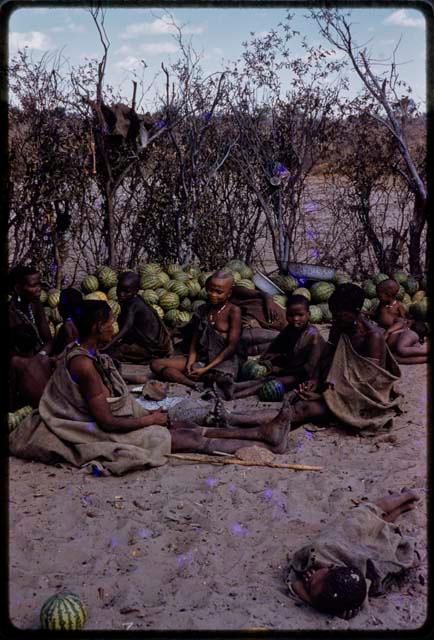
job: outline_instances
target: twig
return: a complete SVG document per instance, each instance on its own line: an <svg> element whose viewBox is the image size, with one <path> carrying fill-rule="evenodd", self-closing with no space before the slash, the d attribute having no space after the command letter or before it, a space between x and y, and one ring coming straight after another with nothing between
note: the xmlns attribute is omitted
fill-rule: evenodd
<svg viewBox="0 0 434 640"><path fill-rule="evenodd" d="M217 455L227 457L233 458L235 457L234 454L227 453L218 451L213 451L212 453L213 455Z"/></svg>
<svg viewBox="0 0 434 640"><path fill-rule="evenodd" d="M192 455L178 454L165 454L167 457L199 463L224 464L235 464L245 466L260 466L274 468L278 468L295 470L314 471L321 471L323 467L294 464L288 464L269 462L263 462L247 461L235 458L231 459L208 456L204 454L196 454L196 457Z"/></svg>

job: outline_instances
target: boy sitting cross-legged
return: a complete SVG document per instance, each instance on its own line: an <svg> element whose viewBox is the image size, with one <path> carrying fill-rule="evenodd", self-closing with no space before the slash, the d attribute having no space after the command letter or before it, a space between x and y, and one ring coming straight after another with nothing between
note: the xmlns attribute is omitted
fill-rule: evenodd
<svg viewBox="0 0 434 640"><path fill-rule="evenodd" d="M228 270L218 270L206 281L206 288L208 296L208 302L200 307L193 317L193 335L189 349L188 357L181 356L165 359L157 359L152 361L151 368L158 378L186 385L191 388L196 389L196 383L200 381L215 382L228 400L231 396L231 391L239 366L239 357L238 353L241 331L241 313L239 307L229 302L234 282L232 273Z"/></svg>
<svg viewBox="0 0 434 640"><path fill-rule="evenodd" d="M319 362L323 347L325 343L317 328L310 324L309 304L307 299L300 295L291 295L287 301L286 316L288 324L273 341L263 356L264 361L270 364L270 377L253 380L234 384L233 398L242 398L255 394L266 380L274 379L283 383L286 389L294 388L300 383L312 378Z"/></svg>

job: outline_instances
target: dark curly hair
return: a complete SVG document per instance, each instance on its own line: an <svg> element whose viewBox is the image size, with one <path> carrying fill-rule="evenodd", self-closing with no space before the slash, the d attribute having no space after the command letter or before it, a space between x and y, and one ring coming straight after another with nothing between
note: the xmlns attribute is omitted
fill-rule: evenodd
<svg viewBox="0 0 434 640"><path fill-rule="evenodd" d="M286 305L286 309L289 309L290 306L297 305L303 305L308 312L309 310L309 302L307 298L305 296L296 294L297 295L290 295L287 299Z"/></svg>
<svg viewBox="0 0 434 640"><path fill-rule="evenodd" d="M39 270L32 266L22 265L17 265L10 270L8 276L8 288L12 291L16 284L24 284L25 280L28 276L39 274Z"/></svg>
<svg viewBox="0 0 434 640"><path fill-rule="evenodd" d="M333 568L325 575L322 591L313 599L313 606L321 612L333 615L339 615L347 611L359 608L363 603L367 594L367 586L365 578L361 572L356 568L351 566Z"/></svg>
<svg viewBox="0 0 434 640"><path fill-rule="evenodd" d="M335 290L330 297L328 301L329 307L331 312L348 311L356 313L360 311L363 305L365 298L365 294L362 288L352 283L344 283L337 286Z"/></svg>
<svg viewBox="0 0 434 640"><path fill-rule="evenodd" d="M63 319L67 317L72 316L73 310L76 306L81 304L83 300L83 294L77 289L73 287L69 287L62 290L60 294L60 299L58 307L60 313Z"/></svg>
<svg viewBox="0 0 434 640"><path fill-rule="evenodd" d="M91 334L93 325L99 322L106 322L109 318L111 311L111 309L107 302L98 300L84 300L79 304L74 306L71 316L79 334L80 339L86 338Z"/></svg>

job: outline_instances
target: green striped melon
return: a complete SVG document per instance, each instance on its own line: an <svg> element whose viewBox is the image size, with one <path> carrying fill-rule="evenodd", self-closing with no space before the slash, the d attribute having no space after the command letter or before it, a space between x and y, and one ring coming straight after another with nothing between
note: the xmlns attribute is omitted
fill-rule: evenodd
<svg viewBox="0 0 434 640"><path fill-rule="evenodd" d="M201 286L198 281L199 280L194 279L187 281L185 284L188 289L189 293L190 296L194 298L195 297L199 294L201 289Z"/></svg>
<svg viewBox="0 0 434 640"><path fill-rule="evenodd" d="M140 282L140 286L142 290L154 289L154 290L160 287L161 287L161 282L157 274L144 274L141 278Z"/></svg>
<svg viewBox="0 0 434 640"><path fill-rule="evenodd" d="M336 285L347 283L351 282L351 277L346 273L342 271L336 271L332 279L332 282Z"/></svg>
<svg viewBox="0 0 434 640"><path fill-rule="evenodd" d="M243 380L251 380L260 378L266 376L268 373L268 368L254 360L247 360L241 367L240 375Z"/></svg>
<svg viewBox="0 0 434 640"><path fill-rule="evenodd" d="M168 311L173 309L177 309L180 303L180 297L174 292L168 291L159 298L159 305L164 311Z"/></svg>
<svg viewBox="0 0 434 640"><path fill-rule="evenodd" d="M371 299L371 304L370 313L371 315L375 315L376 312L380 303L380 301L378 298L375 298Z"/></svg>
<svg viewBox="0 0 434 640"><path fill-rule="evenodd" d="M320 307L316 305L310 305L309 310L310 316L310 320L313 324L317 324L321 322L322 320L322 312Z"/></svg>
<svg viewBox="0 0 434 640"><path fill-rule="evenodd" d="M146 263L148 264L143 264L139 266L138 271L141 276L149 276L153 275L154 276L158 274L162 271L162 267L157 263Z"/></svg>
<svg viewBox="0 0 434 640"><path fill-rule="evenodd" d="M283 400L285 388L282 382L275 380L271 380L266 382L260 387L258 395L261 400L265 402L277 402Z"/></svg>
<svg viewBox="0 0 434 640"><path fill-rule="evenodd" d="M117 287L111 287L107 292L107 299L110 300L117 300Z"/></svg>
<svg viewBox="0 0 434 640"><path fill-rule="evenodd" d="M310 301L311 299L311 295L310 291L306 288L296 288L292 293L292 295L299 295L303 296L308 300Z"/></svg>
<svg viewBox="0 0 434 640"><path fill-rule="evenodd" d="M117 279L117 274L114 270L109 267L106 267L99 271L98 276L98 280L102 288L107 290L115 286L116 286L118 278Z"/></svg>
<svg viewBox="0 0 434 640"><path fill-rule="evenodd" d="M63 322L59 323L55 326L55 334L57 337L57 333L58 334L60 330L63 325Z"/></svg>
<svg viewBox="0 0 434 640"><path fill-rule="evenodd" d="M115 319L117 318L121 310L120 304L115 300L108 300L108 303L112 311L113 315Z"/></svg>
<svg viewBox="0 0 434 640"><path fill-rule="evenodd" d="M182 271L180 272L178 272L173 275L173 279L178 281L185 282L189 281L191 278L192 277L188 274Z"/></svg>
<svg viewBox="0 0 434 640"><path fill-rule="evenodd" d="M335 290L335 286L331 283L327 282L317 282L312 285L310 289L311 296L312 302L317 303L323 303L327 301Z"/></svg>
<svg viewBox="0 0 434 640"><path fill-rule="evenodd" d="M159 300L159 296L157 292L151 289L146 289L148 290L141 290L140 289L139 294L146 303L150 305L155 304L157 304ZM166 290L163 291L166 292Z"/></svg>
<svg viewBox="0 0 434 640"><path fill-rule="evenodd" d="M278 275L271 278L271 279L280 289L286 293L292 293L297 287L297 281L292 276L288 275L287 276L283 275Z"/></svg>
<svg viewBox="0 0 434 640"><path fill-rule="evenodd" d="M413 301L410 295L406 293L405 293L403 298L402 303L408 307L412 302Z"/></svg>
<svg viewBox="0 0 434 640"><path fill-rule="evenodd" d="M281 308L286 309L287 297L283 295L277 294L275 295L272 296L272 297L275 303L279 305Z"/></svg>
<svg viewBox="0 0 434 640"><path fill-rule="evenodd" d="M56 330L54 325L51 321L49 322L48 323L49 328L51 336L52 337L54 337L56 334Z"/></svg>
<svg viewBox="0 0 434 640"><path fill-rule="evenodd" d="M198 281L202 288L203 287L204 287L206 283L206 280L214 273L210 271L206 271L208 272L202 272L198 277ZM242 277L238 278L241 279L241 278Z"/></svg>
<svg viewBox="0 0 434 640"><path fill-rule="evenodd" d="M376 297L376 286L372 280L368 279L363 282L362 287L364 291L366 297L372 299Z"/></svg>
<svg viewBox="0 0 434 640"><path fill-rule="evenodd" d="M160 287L156 289L155 288L155 292L158 296L159 299L161 296L167 292L167 288Z"/></svg>
<svg viewBox="0 0 434 640"><path fill-rule="evenodd" d="M240 272L243 268L247 266L242 260L238 259L231 259L226 265L227 268L233 271L238 271Z"/></svg>
<svg viewBox="0 0 434 640"><path fill-rule="evenodd" d="M415 277L409 276L406 282L405 284L404 282L404 287L409 295L413 296L418 290L419 288L419 284Z"/></svg>
<svg viewBox="0 0 434 640"><path fill-rule="evenodd" d="M162 271L157 274L157 278L159 279L161 287L167 288L168 283L171 281L170 276L166 273L163 271Z"/></svg>
<svg viewBox="0 0 434 640"><path fill-rule="evenodd" d="M82 298L85 300L96 300L107 301L108 299L105 293L101 291L96 291L91 293L87 294Z"/></svg>
<svg viewBox="0 0 434 640"><path fill-rule="evenodd" d="M57 307L60 301L60 290L58 289L49 289L47 297L47 301L48 305L52 308Z"/></svg>
<svg viewBox="0 0 434 640"><path fill-rule="evenodd" d="M402 285L407 281L408 277L408 276L405 272L401 271L397 271L393 273L392 278L393 279L401 285Z"/></svg>
<svg viewBox="0 0 434 640"><path fill-rule="evenodd" d="M207 291L205 288L202 288L197 296L200 300L206 301L208 300L208 296Z"/></svg>
<svg viewBox="0 0 434 640"><path fill-rule="evenodd" d="M114 321L112 327L113 336L119 333L119 325L117 321Z"/></svg>
<svg viewBox="0 0 434 640"><path fill-rule="evenodd" d="M196 278L200 275L201 271L200 267L194 265L190 265L186 267L185 267L184 271L192 278Z"/></svg>
<svg viewBox="0 0 434 640"><path fill-rule="evenodd" d="M82 629L86 621L87 615L85 607L78 596L68 592L56 594L47 599L42 606L40 614L40 620L42 629L47 630L72 631Z"/></svg>
<svg viewBox="0 0 434 640"><path fill-rule="evenodd" d="M185 310L178 310L177 321L178 323L183 324L190 322L192 315L189 311Z"/></svg>
<svg viewBox="0 0 434 640"><path fill-rule="evenodd" d="M179 309L183 311L191 311L192 307L192 301L187 297L182 300L181 301Z"/></svg>
<svg viewBox="0 0 434 640"><path fill-rule="evenodd" d="M179 297L181 299L187 297L190 293L189 289L185 283L180 281L174 280L172 280L168 283L167 290L176 293Z"/></svg>
<svg viewBox="0 0 434 640"><path fill-rule="evenodd" d="M242 278L242 279L237 282L237 286L238 286L250 289L255 289L255 285L253 281L249 279Z"/></svg>
<svg viewBox="0 0 434 640"><path fill-rule="evenodd" d="M91 293L97 291L99 288L99 282L97 277L92 275L87 275L82 281L80 286L82 290L85 294Z"/></svg>
<svg viewBox="0 0 434 640"><path fill-rule="evenodd" d="M332 314L329 307L328 303L321 303L317 305L320 310L321 310L322 316L322 321L328 323L332 322Z"/></svg>
<svg viewBox="0 0 434 640"><path fill-rule="evenodd" d="M383 281L390 278L389 277L389 276L383 273L377 273L372 279L375 285L376 285Z"/></svg>
<svg viewBox="0 0 434 640"><path fill-rule="evenodd" d="M412 302L419 302L424 298L426 297L426 292L421 290L419 291L417 291L411 298L407 293L406 296L410 299L408 300L404 300L409 304Z"/></svg>
<svg viewBox="0 0 434 640"><path fill-rule="evenodd" d="M426 297L418 302L412 303L409 309L410 314L414 319L419 320L425 321L427 319L428 305L428 298Z"/></svg>
<svg viewBox="0 0 434 640"><path fill-rule="evenodd" d="M41 290L40 297L40 301L43 305L44 304L47 302L48 295L46 291L45 290Z"/></svg>
<svg viewBox="0 0 434 640"><path fill-rule="evenodd" d="M151 304L150 306L151 306L160 318L160 319L164 319L164 314L165 316L164 310L159 305L155 304Z"/></svg>
<svg viewBox="0 0 434 640"><path fill-rule="evenodd" d="M172 326L176 324L178 317L179 313L177 309L170 309L164 313L164 321L167 325Z"/></svg>
<svg viewBox="0 0 434 640"><path fill-rule="evenodd" d="M14 412L8 413L8 426L9 432L13 431L34 409L30 406L26 406L21 408Z"/></svg>
<svg viewBox="0 0 434 640"><path fill-rule="evenodd" d="M236 270L240 275L242 279L250 279L253 277L254 273L252 269L248 266L244 266L238 270Z"/></svg>
<svg viewBox="0 0 434 640"><path fill-rule="evenodd" d="M404 296L406 293L406 292L403 286L401 285L400 284L399 289L396 295L396 300L401 301L403 301Z"/></svg>
<svg viewBox="0 0 434 640"><path fill-rule="evenodd" d="M232 271L233 278L234 280L234 284L237 285L238 285L239 281L242 280L241 274L237 271Z"/></svg>
<svg viewBox="0 0 434 640"><path fill-rule="evenodd" d="M56 307L51 309L50 318L52 322L56 325L62 323L63 319L59 311L58 307Z"/></svg>
<svg viewBox="0 0 434 640"><path fill-rule="evenodd" d="M206 303L204 302L206 301L199 299L201 300L197 300L192 303L192 312L196 312L199 308L201 306Z"/></svg>
<svg viewBox="0 0 434 640"><path fill-rule="evenodd" d="M172 277L175 273L182 271L183 271L183 269L181 265L174 263L168 264L165 270L168 275Z"/></svg>

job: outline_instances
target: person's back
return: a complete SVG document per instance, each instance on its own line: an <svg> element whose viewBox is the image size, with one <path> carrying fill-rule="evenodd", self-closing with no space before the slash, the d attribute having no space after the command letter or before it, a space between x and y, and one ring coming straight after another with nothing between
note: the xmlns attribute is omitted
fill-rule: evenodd
<svg viewBox="0 0 434 640"><path fill-rule="evenodd" d="M63 323L54 339L53 353L57 355L61 353L65 348L69 344L78 338L78 332L76 327L72 318L75 309L80 305L83 300L83 296L81 292L73 287L61 290L58 308L63 321Z"/></svg>

